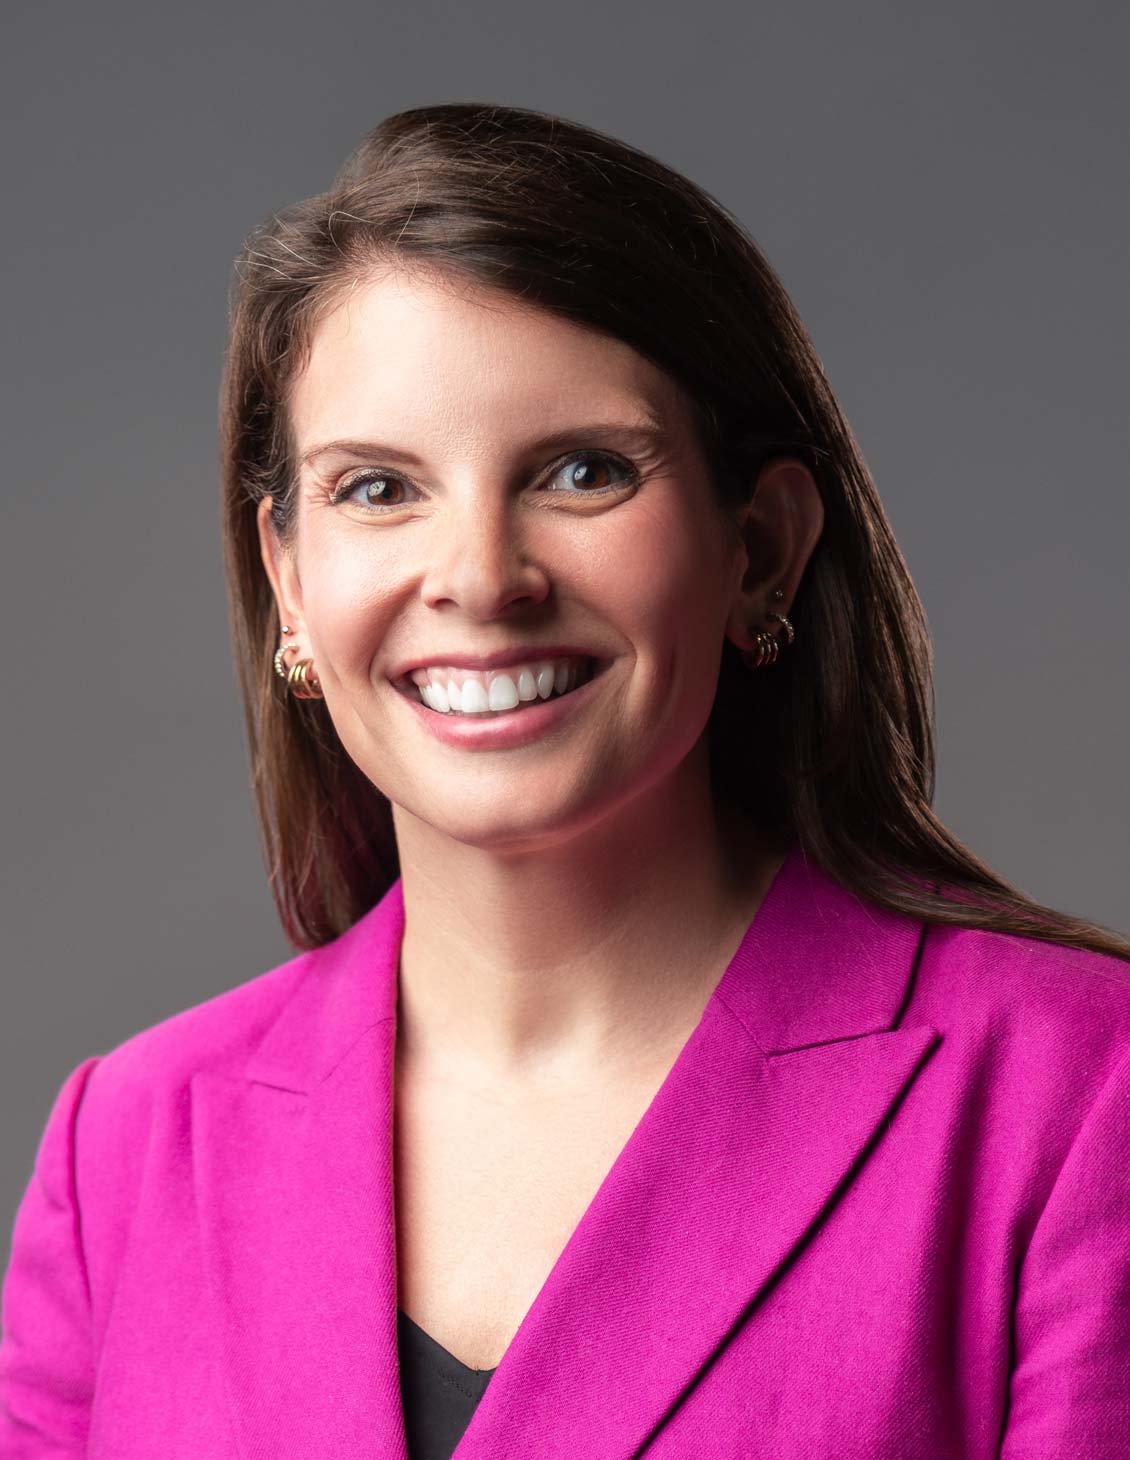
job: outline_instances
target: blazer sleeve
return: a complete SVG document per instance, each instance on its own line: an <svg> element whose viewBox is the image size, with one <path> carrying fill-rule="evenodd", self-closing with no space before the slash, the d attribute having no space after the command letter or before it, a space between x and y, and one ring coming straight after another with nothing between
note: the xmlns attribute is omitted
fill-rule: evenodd
<svg viewBox="0 0 1130 1460"><path fill-rule="evenodd" d="M5 1460L70 1460L85 1454L94 1379L91 1336L91 1306L75 1181L75 1133L79 1111L90 1075L102 1056L91 1057L72 1071L58 1093L43 1131L29 1182L17 1212L0 1308L0 1455Z"/></svg>
<svg viewBox="0 0 1130 1460"><path fill-rule="evenodd" d="M1001 1460L1121 1460L1130 1455L1130 1052L1116 1064L1075 1137L1038 1222L1020 1268L1015 1305L1013 1358Z"/></svg>

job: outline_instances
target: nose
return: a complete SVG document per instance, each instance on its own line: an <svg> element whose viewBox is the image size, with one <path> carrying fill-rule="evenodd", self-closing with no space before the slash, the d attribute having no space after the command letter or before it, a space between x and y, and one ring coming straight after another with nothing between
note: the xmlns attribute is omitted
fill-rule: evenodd
<svg viewBox="0 0 1130 1460"><path fill-rule="evenodd" d="M422 589L423 600L432 608L452 602L473 618L488 620L541 603L549 593L549 579L545 568L530 558L517 517L521 514L502 494L479 485L480 490L471 490L457 502L449 501L433 516Z"/></svg>

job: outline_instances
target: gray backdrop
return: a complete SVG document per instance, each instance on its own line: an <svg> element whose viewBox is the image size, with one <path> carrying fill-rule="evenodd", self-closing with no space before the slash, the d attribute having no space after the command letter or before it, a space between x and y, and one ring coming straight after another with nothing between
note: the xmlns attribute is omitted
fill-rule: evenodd
<svg viewBox="0 0 1130 1460"><path fill-rule="evenodd" d="M215 414L230 262L244 234L272 209L322 189L351 145L386 113L431 101L490 100L559 112L640 145L710 188L747 223L792 292L873 471L926 606L936 641L940 815L998 870L1041 899L1123 928L1130 927L1127 648L1127 120L1125 7L1114 4L906 4L634 5L368 4L197 0L194 5L14 6L1 85L6 312L3 531L6 856L0 1112L0 1254L54 1093L77 1062L288 957L265 885L250 804L220 574Z"/></svg>

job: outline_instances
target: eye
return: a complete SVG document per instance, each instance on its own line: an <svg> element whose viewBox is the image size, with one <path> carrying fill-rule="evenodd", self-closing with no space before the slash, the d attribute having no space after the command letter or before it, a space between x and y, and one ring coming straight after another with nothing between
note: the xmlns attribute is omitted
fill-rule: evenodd
<svg viewBox="0 0 1130 1460"><path fill-rule="evenodd" d="M349 474L337 486L331 499L334 504L347 500L353 501L360 505L377 509L404 505L407 499L401 494L409 490L409 484L402 478L386 471L372 468Z"/></svg>
<svg viewBox="0 0 1130 1460"><path fill-rule="evenodd" d="M578 495L597 496L632 483L637 479L635 469L619 458L603 451L581 451L573 454L557 467L549 482L565 479L567 492Z"/></svg>

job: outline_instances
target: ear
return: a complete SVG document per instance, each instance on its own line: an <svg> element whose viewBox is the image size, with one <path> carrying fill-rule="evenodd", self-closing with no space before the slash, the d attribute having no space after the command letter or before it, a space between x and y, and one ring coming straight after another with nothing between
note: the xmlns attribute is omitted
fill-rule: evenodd
<svg viewBox="0 0 1130 1460"><path fill-rule="evenodd" d="M750 499L739 513L738 526L742 547L742 571L726 626L726 634L741 651L749 650L759 629L775 634L779 626L767 616L771 612L787 615L805 569L824 527L824 509L819 490L810 469L795 458L781 457L763 464ZM776 589L783 596L773 597Z"/></svg>
<svg viewBox="0 0 1130 1460"><path fill-rule="evenodd" d="M298 648L309 645L302 605L301 585L293 550L282 543L271 519L273 500L269 495L259 502L256 515L261 558L273 592L281 625L288 625L294 629L294 636L288 636L288 643Z"/></svg>

